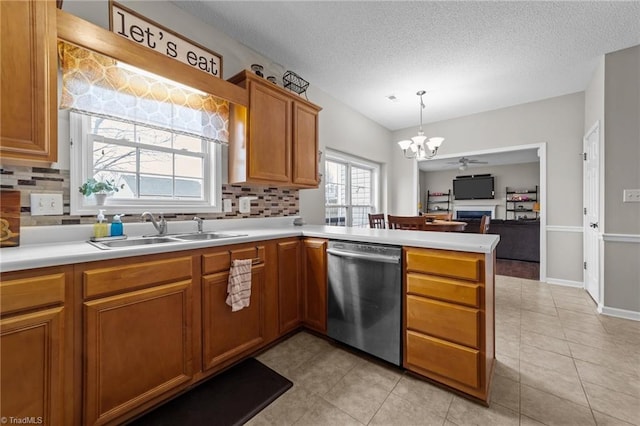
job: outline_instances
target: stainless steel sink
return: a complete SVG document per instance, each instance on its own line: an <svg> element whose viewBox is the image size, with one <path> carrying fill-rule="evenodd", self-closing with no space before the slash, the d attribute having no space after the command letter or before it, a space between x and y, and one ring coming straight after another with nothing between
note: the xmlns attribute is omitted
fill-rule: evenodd
<svg viewBox="0 0 640 426"><path fill-rule="evenodd" d="M204 232L202 233L198 233L184 234L175 236L176 239L191 241L213 240L220 239L237 237L246 236L246 234L228 234L213 232Z"/></svg>
<svg viewBox="0 0 640 426"><path fill-rule="evenodd" d="M128 239L109 241L103 241L99 242L91 241L87 241L91 244L101 249L106 249L128 247L137 246L158 244L165 243L178 242L177 240L167 237L144 237L142 238Z"/></svg>
<svg viewBox="0 0 640 426"><path fill-rule="evenodd" d="M169 243L181 243L222 239L245 236L247 234L230 234L214 232L204 232L202 233L176 234L165 236L158 236L140 237L129 239L121 239L110 241L87 241L91 244L98 248L105 250L120 248L151 245Z"/></svg>

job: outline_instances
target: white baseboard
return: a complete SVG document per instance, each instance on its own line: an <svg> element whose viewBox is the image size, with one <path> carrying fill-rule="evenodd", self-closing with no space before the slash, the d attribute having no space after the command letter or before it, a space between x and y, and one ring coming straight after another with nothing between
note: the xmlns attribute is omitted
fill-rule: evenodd
<svg viewBox="0 0 640 426"><path fill-rule="evenodd" d="M604 315L626 319L640 321L640 312L622 309L603 306L598 306L598 312Z"/></svg>
<svg viewBox="0 0 640 426"><path fill-rule="evenodd" d="M547 277L546 280L547 283L557 285L571 287L584 289L584 283L579 281L576 281L560 279Z"/></svg>

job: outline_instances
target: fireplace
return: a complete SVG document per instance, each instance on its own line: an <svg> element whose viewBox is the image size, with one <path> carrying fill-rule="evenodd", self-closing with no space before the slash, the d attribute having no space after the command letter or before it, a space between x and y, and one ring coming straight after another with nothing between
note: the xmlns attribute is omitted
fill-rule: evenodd
<svg viewBox="0 0 640 426"><path fill-rule="evenodd" d="M489 216L493 219L495 219L495 211L496 205L454 205L455 219L478 219L485 215Z"/></svg>

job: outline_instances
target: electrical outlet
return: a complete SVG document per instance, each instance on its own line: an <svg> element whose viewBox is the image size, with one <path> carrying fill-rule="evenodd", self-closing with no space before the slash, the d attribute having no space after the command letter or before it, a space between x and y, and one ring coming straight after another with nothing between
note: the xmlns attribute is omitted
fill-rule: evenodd
<svg viewBox="0 0 640 426"><path fill-rule="evenodd" d="M31 208L31 216L56 215L63 215L63 208L62 193L35 194L30 194Z"/></svg>
<svg viewBox="0 0 640 426"><path fill-rule="evenodd" d="M232 212L232 200L230 199L223 199L223 212Z"/></svg>
<svg viewBox="0 0 640 426"><path fill-rule="evenodd" d="M257 199L257 197L240 197L239 200L239 212L242 213L250 213L251 209L251 200Z"/></svg>
<svg viewBox="0 0 640 426"><path fill-rule="evenodd" d="M624 190L623 191L623 201L624 203L635 202L640 202L640 189L626 189Z"/></svg>

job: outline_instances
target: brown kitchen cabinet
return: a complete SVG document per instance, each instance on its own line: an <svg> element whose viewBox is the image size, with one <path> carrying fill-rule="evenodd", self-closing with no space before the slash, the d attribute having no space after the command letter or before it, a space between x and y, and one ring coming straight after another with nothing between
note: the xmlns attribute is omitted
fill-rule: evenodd
<svg viewBox="0 0 640 426"><path fill-rule="evenodd" d="M178 392L192 382L194 374L192 340L192 303L193 273L192 256L155 256L151 261L140 257L90 264L77 272L81 278L83 324L81 328L84 357L83 367L83 423L92 425L118 422L157 403Z"/></svg>
<svg viewBox="0 0 640 426"><path fill-rule="evenodd" d="M278 290L279 295L278 299L279 315L279 334L282 335L297 328L301 323L302 318L301 309L301 288L300 284L301 266L301 253L300 249L301 245L300 240L296 238L295 240L286 241L277 243L278 261Z"/></svg>
<svg viewBox="0 0 640 426"><path fill-rule="evenodd" d="M326 335L327 327L327 263L326 258L327 240L315 238L307 238L303 240L303 274L302 278L303 294L303 322L305 326Z"/></svg>
<svg viewBox="0 0 640 426"><path fill-rule="evenodd" d="M312 188L319 186L318 161L318 114L321 108L282 88L246 70L228 80L247 89L249 93L249 108L231 104L231 114L229 160L229 183L258 183L289 187Z"/></svg>
<svg viewBox="0 0 640 426"><path fill-rule="evenodd" d="M72 416L71 383L72 355L71 312L66 302L72 283L71 267L55 267L38 270L3 273L0 282L0 386L0 415L3 419L13 417L21 419L25 417L33 418L34 422L50 425L61 425L70 424Z"/></svg>
<svg viewBox="0 0 640 426"><path fill-rule="evenodd" d="M405 289L404 348L404 368L463 392L487 403L495 352L494 329L494 254L468 253L433 249L405 248Z"/></svg>
<svg viewBox="0 0 640 426"><path fill-rule="evenodd" d="M202 323L203 367L205 371L214 371L228 365L255 350L265 342L265 324L264 305L265 281L265 245L246 247L232 247L231 249L215 250L202 256ZM226 303L228 278L231 261L236 259L253 259L250 305L234 313Z"/></svg>
<svg viewBox="0 0 640 426"><path fill-rule="evenodd" d="M0 155L3 160L14 160L51 163L57 161L57 87L56 24L56 1L51 1L29 0L25 1L0 1L0 61L1 65L0 94Z"/></svg>

